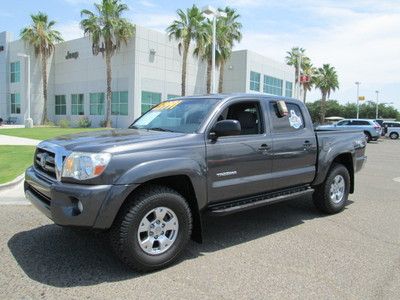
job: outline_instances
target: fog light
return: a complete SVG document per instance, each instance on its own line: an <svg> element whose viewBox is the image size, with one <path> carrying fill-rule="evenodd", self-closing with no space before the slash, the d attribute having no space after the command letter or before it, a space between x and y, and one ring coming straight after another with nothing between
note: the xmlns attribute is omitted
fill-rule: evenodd
<svg viewBox="0 0 400 300"><path fill-rule="evenodd" d="M75 216L80 215L82 213L83 209L83 205L81 201L79 199L75 198L71 198L72 208L72 215Z"/></svg>

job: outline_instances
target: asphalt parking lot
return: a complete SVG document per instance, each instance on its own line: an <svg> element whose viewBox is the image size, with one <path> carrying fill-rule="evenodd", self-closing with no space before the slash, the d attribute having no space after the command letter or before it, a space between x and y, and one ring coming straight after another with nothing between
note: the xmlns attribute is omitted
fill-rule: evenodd
<svg viewBox="0 0 400 300"><path fill-rule="evenodd" d="M190 243L181 260L170 268L150 274L138 274L128 269L114 257L103 235L77 234L71 230L54 225L30 205L0 205L0 299L27 298L71 299L94 298L110 299L131 298L187 299L208 298L303 298L400 299L400 182L393 179L400 177L400 141L383 140L367 146L368 163L356 178L356 193L351 196L347 207L342 213L331 216L322 215L315 210L310 199L300 199L221 218L207 218L204 244Z"/></svg>

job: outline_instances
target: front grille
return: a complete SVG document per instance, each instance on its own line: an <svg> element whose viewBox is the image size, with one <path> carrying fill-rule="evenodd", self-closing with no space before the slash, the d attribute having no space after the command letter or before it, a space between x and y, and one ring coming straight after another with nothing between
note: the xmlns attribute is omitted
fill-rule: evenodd
<svg viewBox="0 0 400 300"><path fill-rule="evenodd" d="M35 168L48 175L53 178L56 178L55 154L53 152L39 148L37 148L35 153L34 164Z"/></svg>

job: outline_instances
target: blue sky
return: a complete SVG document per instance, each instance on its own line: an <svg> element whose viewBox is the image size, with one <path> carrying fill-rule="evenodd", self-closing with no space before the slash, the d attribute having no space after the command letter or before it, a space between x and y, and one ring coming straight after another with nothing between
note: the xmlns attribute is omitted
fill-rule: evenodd
<svg viewBox="0 0 400 300"><path fill-rule="evenodd" d="M235 49L249 49L283 62L286 50L298 45L305 48L316 66L329 63L336 67L339 75L340 89L330 97L334 99L338 99L342 102L355 101L356 95L355 81L361 81L360 94L371 100L375 100L375 90L379 90L381 102L394 102L396 107L400 109L400 0L258 0L194 1L136 0L125 0L131 9L126 16L137 24L163 31L175 16L176 9L183 8L196 4L200 7L210 3L215 6L233 6L242 16L244 39ZM44 11L54 20L58 21L57 26L66 40L83 36L79 26L81 8L92 8L93 0L16 0L10 1L0 0L0 31L11 31L17 38L21 28L29 24L29 15L38 11ZM321 97L316 90L309 95L310 101Z"/></svg>

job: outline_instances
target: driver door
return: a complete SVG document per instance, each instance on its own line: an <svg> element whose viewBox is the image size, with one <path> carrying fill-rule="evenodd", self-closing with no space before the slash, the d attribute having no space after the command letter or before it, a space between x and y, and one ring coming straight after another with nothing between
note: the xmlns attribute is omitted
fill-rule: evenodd
<svg viewBox="0 0 400 300"><path fill-rule="evenodd" d="M264 110L259 100L243 100L241 101L236 101L221 109L218 119L214 120L214 125L217 121L225 119L234 119L239 121L241 125L242 131L240 135L219 137L214 141L210 139L206 140L206 145L208 176L207 180L208 196L210 203L222 202L228 200L235 199L262 193L272 189L271 182L272 158L272 140L270 136L266 131Z"/></svg>

